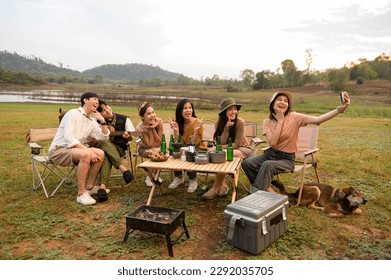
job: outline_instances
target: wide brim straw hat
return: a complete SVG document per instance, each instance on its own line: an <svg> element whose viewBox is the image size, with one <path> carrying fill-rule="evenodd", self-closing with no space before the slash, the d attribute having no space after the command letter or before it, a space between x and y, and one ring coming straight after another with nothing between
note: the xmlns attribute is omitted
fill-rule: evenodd
<svg viewBox="0 0 391 280"><path fill-rule="evenodd" d="M287 96L287 97L289 101L289 104L292 108L293 102L293 97L291 93L289 92L281 91L277 91L279 92L275 92L270 99L270 104L274 102L275 98L279 95L283 95Z"/></svg>
<svg viewBox="0 0 391 280"><path fill-rule="evenodd" d="M220 115L225 112L228 108L232 106L236 106L238 111L239 111L242 105L235 102L236 101L232 98L226 98L228 99L224 99L220 104L220 110L219 115Z"/></svg>

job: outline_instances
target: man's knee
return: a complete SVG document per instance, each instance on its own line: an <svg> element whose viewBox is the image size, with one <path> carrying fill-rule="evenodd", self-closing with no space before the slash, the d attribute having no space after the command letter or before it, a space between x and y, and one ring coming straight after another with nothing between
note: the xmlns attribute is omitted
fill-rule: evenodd
<svg viewBox="0 0 391 280"><path fill-rule="evenodd" d="M250 159L245 159L242 163L242 167L244 170L248 170L250 163Z"/></svg>

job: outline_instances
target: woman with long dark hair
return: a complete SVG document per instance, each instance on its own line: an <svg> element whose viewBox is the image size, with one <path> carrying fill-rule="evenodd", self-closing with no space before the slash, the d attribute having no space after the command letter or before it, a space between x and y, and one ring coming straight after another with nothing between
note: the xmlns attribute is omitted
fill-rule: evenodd
<svg viewBox="0 0 391 280"><path fill-rule="evenodd" d="M203 120L197 118L194 108L193 103L188 99L181 99L177 105L175 115L176 118L175 121L170 121L171 128L172 128L175 139L178 139L179 134L181 136L181 140L183 145L191 144L195 144L197 149L207 149L206 145L203 141ZM189 184L187 192L192 193L197 189L198 185L196 178L196 172L187 172L189 179ZM169 188L173 189L178 187L184 183L184 179L182 176L182 172L176 171L174 173L175 177L171 184L170 183Z"/></svg>
<svg viewBox="0 0 391 280"><path fill-rule="evenodd" d="M225 151L228 146L228 142L230 138L234 149L233 156L242 158L243 159L253 155L254 151L246 137L245 132L245 122L242 118L238 117L238 112L241 108L241 104L236 103L234 99L230 98L221 101L220 108L219 117L215 124L216 130L215 128L214 139L220 136L222 147ZM217 197L221 197L227 195L229 188L225 182L225 174L216 174L216 179L210 190L203 195L203 198L208 199L213 199Z"/></svg>

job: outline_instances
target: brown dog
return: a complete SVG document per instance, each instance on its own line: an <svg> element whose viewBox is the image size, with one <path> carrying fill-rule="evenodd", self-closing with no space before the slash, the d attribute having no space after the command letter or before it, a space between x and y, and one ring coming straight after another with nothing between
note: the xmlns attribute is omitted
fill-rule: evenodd
<svg viewBox="0 0 391 280"><path fill-rule="evenodd" d="M367 201L359 189L354 187L339 189L329 185L316 183L310 183L308 184L304 184L300 205L308 206L308 208L320 210L328 212L330 216L336 217L354 213L357 214L361 214L362 210L358 208L360 204L365 204ZM297 201L299 190L291 194L287 193L282 182L278 181L273 181L272 184L278 188L281 193L294 197Z"/></svg>
<svg viewBox="0 0 391 280"><path fill-rule="evenodd" d="M59 118L59 123L61 123L61 121L67 111L66 111L61 108L59 108L59 114L60 114L58 118Z"/></svg>

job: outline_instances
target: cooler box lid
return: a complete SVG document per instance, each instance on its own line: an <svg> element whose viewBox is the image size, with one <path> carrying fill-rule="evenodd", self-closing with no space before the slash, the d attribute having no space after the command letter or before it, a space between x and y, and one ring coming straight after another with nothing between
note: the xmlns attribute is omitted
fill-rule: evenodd
<svg viewBox="0 0 391 280"><path fill-rule="evenodd" d="M257 220L262 218L268 213L273 210L288 202L288 198L286 195L282 195L268 192L260 190L245 197L235 202L228 205L227 210L238 215L242 216L246 216Z"/></svg>

